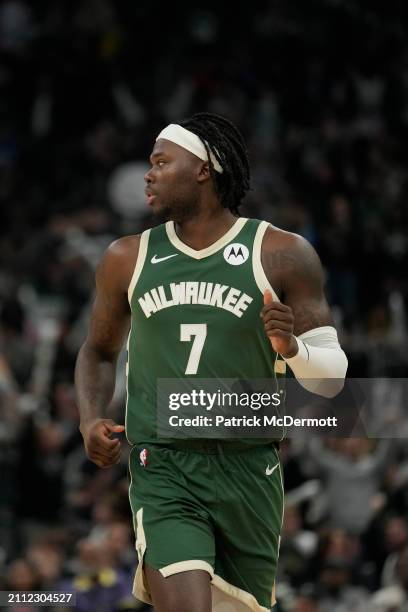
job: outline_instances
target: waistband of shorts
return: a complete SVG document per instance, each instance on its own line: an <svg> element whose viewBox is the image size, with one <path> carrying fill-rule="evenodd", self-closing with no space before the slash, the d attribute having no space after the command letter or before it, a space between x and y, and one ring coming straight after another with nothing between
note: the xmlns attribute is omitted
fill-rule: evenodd
<svg viewBox="0 0 408 612"><path fill-rule="evenodd" d="M165 447L175 450L179 450L198 453L220 455L241 453L258 449L263 449L267 447L274 447L279 451L279 441L267 441L263 444L253 445L237 440L238 441L217 440L203 439L199 440L189 439L183 440L181 439L170 443Z"/></svg>

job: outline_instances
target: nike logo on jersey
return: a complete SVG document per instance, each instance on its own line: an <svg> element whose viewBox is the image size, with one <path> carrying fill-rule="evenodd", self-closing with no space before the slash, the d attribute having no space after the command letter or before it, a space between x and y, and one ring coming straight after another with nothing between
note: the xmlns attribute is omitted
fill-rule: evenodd
<svg viewBox="0 0 408 612"><path fill-rule="evenodd" d="M176 256L179 254L174 254L163 257L160 257L160 258L155 254L151 259L151 263L154 264L156 264L171 258Z"/></svg>
<svg viewBox="0 0 408 612"><path fill-rule="evenodd" d="M267 467L265 473L268 476L270 476L276 469L279 465L279 463L277 463L274 467L270 468L269 469L269 464Z"/></svg>

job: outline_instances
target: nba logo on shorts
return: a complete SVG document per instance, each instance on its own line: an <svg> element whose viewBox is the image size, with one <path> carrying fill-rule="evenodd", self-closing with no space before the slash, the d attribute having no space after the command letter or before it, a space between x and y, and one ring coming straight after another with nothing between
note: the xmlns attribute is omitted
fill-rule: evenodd
<svg viewBox="0 0 408 612"><path fill-rule="evenodd" d="M147 449L144 448L140 453L139 458L140 456L140 465L144 467L146 467L147 463L147 457L148 453Z"/></svg>

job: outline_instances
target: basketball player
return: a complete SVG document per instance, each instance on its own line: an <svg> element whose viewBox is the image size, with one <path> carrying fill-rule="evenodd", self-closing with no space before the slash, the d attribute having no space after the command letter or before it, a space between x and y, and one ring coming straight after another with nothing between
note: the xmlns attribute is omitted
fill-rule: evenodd
<svg viewBox="0 0 408 612"><path fill-rule="evenodd" d="M139 559L134 594L143 601L154 604L156 612L267 612L275 602L275 578L283 513L283 485L277 443L257 439L257 446L244 441L181 440L172 442L156 436L156 378L273 378L288 365L303 386L316 392L315 379L337 379L337 388L318 392L331 396L341 389L348 364L337 338L323 290L321 265L315 251L304 239L257 220L238 217L238 208L249 187L249 167L244 140L236 127L222 117L203 112L180 124L170 124L158 135L150 158L151 166L145 177L147 201L153 211L167 222L139 235L122 238L109 247L96 272L97 291L88 336L77 359L76 382L82 433L88 458L104 469L120 461L121 443L112 437L126 428L103 416L113 394L116 360L130 328L128 343L126 435L133 448L130 457L130 496Z"/></svg>

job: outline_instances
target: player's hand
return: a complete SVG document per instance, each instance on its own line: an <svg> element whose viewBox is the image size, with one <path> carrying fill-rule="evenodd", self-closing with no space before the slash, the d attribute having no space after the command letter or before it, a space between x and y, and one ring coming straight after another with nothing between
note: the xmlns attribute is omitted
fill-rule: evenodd
<svg viewBox="0 0 408 612"><path fill-rule="evenodd" d="M298 346L293 334L294 326L294 316L291 308L283 303L273 300L273 296L269 290L265 290L264 295L264 306L261 311L260 315L263 320L265 331L271 342L273 350L286 358L290 358L297 354L298 350Z"/></svg>
<svg viewBox="0 0 408 612"><path fill-rule="evenodd" d="M111 419L105 419L99 418L91 421L85 425L81 426L80 429L84 439L86 453L88 458L97 465L102 468L108 468L120 462L121 448L121 443L119 439L110 437L115 433L120 433L124 431L126 427L117 424Z"/></svg>

